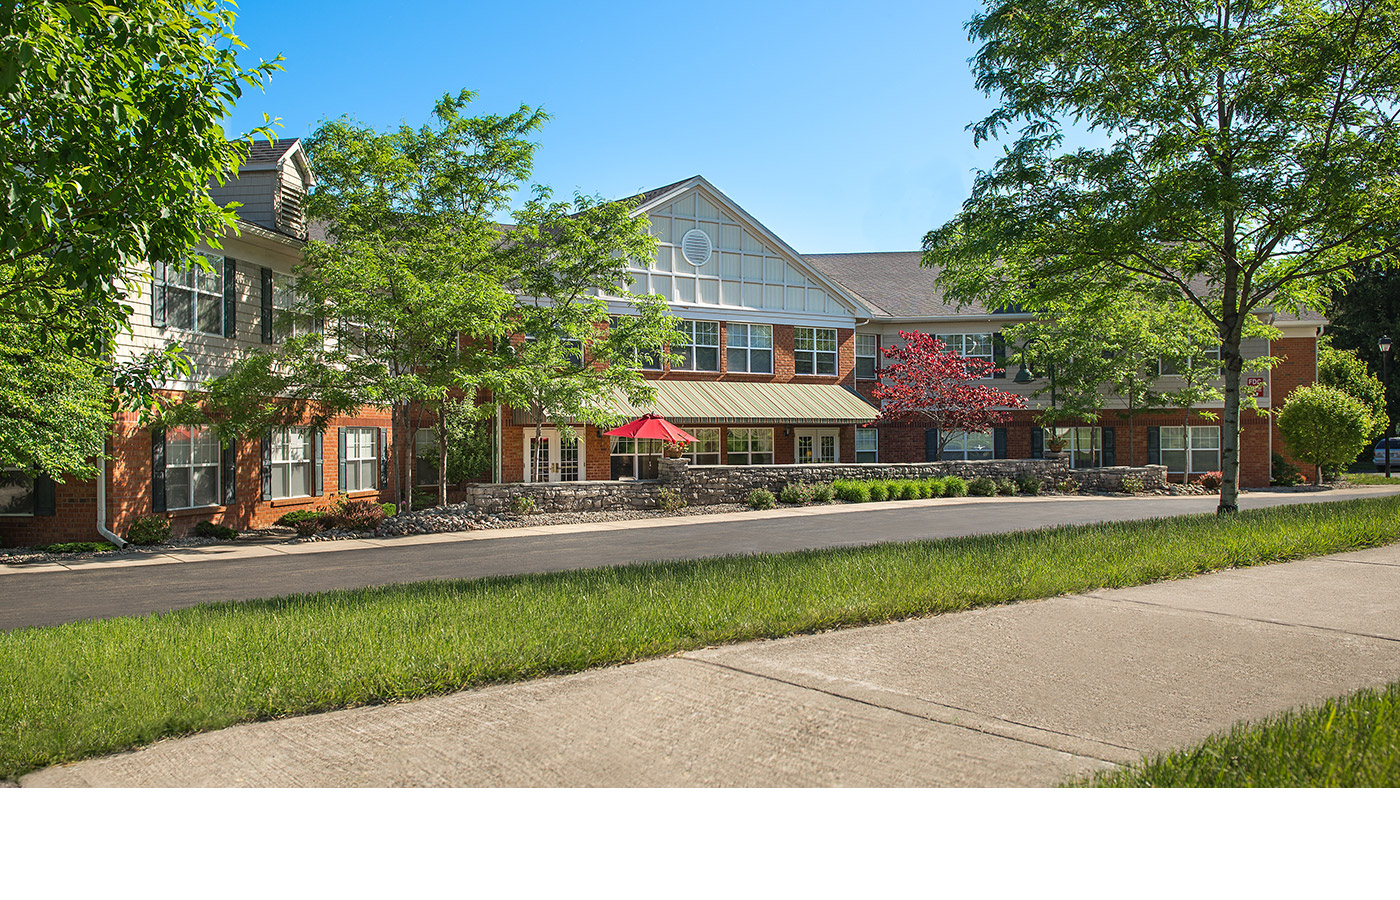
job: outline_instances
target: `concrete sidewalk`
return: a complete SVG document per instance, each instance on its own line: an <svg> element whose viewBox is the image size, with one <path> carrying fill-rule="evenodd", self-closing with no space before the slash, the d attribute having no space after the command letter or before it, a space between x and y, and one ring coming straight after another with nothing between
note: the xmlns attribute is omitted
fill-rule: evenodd
<svg viewBox="0 0 1400 900"><path fill-rule="evenodd" d="M631 665L393 705L240 726L28 775L21 786L1024 786L1045 785L1196 741L1234 723L1400 678L1400 544L1312 560L1226 572L1183 581L1034 601L872 627L713 648Z"/></svg>
<svg viewBox="0 0 1400 900"><path fill-rule="evenodd" d="M477 578L646 562L837 547L1019 531L1068 524L1084 524L1214 512L1218 501L1214 496L1144 497L1110 496L965 498L805 507L723 514L284 545L223 545L169 550L163 553L37 566L0 566L0 630L114 616L148 614L206 603L447 578ZM1395 495L1399 486L1332 490L1320 493L1250 492L1242 496L1242 509Z"/></svg>

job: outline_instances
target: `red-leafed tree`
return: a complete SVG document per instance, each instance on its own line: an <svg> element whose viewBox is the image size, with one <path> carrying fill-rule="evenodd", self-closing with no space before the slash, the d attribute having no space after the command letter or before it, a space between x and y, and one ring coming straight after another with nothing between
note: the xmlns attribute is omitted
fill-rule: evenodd
<svg viewBox="0 0 1400 900"><path fill-rule="evenodd" d="M1009 421L1011 409L1025 408L1025 397L978 382L1000 371L988 360L967 357L945 348L943 342L928 334L900 331L904 346L882 348L888 364L877 373L881 380L871 393L881 404L880 420L903 424L927 423L938 428L937 458L941 459L943 450L955 432L982 432Z"/></svg>

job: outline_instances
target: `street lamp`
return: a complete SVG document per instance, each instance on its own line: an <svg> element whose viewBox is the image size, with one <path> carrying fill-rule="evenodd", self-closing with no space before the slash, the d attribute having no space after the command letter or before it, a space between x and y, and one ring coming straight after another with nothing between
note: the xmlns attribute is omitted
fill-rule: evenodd
<svg viewBox="0 0 1400 900"><path fill-rule="evenodd" d="M1378 342L1382 372L1383 406L1388 399L1388 371L1387 358L1392 346L1391 338L1387 335L1383 335ZM1385 466L1385 474L1387 478L1391 478L1391 436L1387 434L1384 440Z"/></svg>

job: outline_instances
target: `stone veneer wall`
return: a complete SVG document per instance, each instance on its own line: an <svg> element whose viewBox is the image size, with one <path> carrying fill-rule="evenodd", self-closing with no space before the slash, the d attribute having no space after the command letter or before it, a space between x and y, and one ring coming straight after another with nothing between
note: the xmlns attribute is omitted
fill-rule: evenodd
<svg viewBox="0 0 1400 900"><path fill-rule="evenodd" d="M690 506L742 502L753 489L766 489L776 494L788 482L816 483L844 479L916 479L956 475L969 479L983 475L995 478L1036 477L1046 488L1072 477L1085 490L1119 491L1125 475L1138 475L1148 490L1165 486L1166 468L1159 466L1071 470L1066 460L1009 459L966 462L827 464L752 466L689 466L682 460L663 460L662 480L651 482L611 482L512 483L469 485L462 491L462 501L485 513L510 512L517 497L531 497L538 512L565 512L610 509L655 509L662 489L676 490Z"/></svg>

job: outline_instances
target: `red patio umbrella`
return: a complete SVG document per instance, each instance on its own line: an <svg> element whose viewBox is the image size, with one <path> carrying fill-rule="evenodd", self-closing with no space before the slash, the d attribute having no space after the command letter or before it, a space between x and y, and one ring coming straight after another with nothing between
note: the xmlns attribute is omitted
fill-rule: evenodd
<svg viewBox="0 0 1400 900"><path fill-rule="evenodd" d="M670 442L695 442L697 438L669 422L659 415L648 413L639 418L606 432L608 436L628 437L642 439L657 439Z"/></svg>

